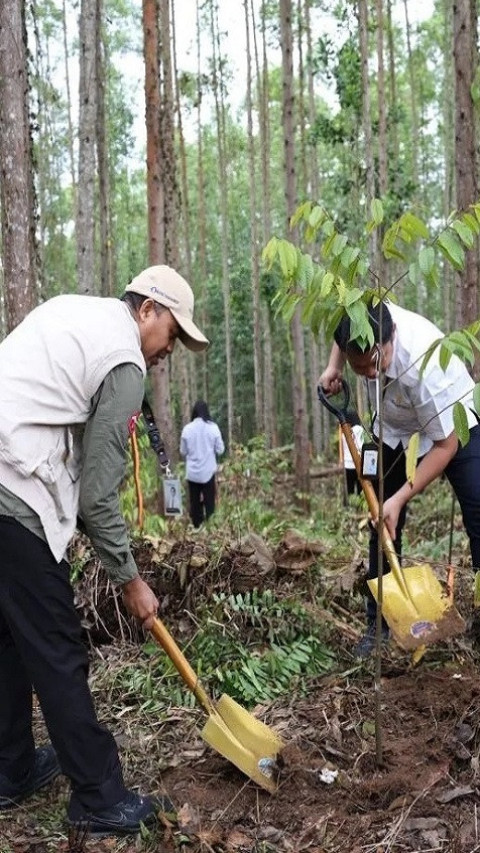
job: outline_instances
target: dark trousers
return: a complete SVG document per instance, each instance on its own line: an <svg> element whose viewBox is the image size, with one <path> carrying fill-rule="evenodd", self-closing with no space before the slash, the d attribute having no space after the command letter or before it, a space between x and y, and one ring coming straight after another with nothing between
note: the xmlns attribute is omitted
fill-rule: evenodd
<svg viewBox="0 0 480 853"><path fill-rule="evenodd" d="M198 483L188 480L190 517L193 525L197 528L207 519L212 515L215 509L216 486L215 479L215 474L207 483Z"/></svg>
<svg viewBox="0 0 480 853"><path fill-rule="evenodd" d="M35 747L32 732L32 685L37 696L49 734L64 774L70 779L72 791L68 814L75 820L87 811L97 811L124 799L126 792L114 738L97 720L88 683L88 656L81 638L80 619L74 607L73 592L69 579L69 567L66 561L57 564L46 543L11 518L0 515L0 773L17 781L33 767Z"/></svg>
<svg viewBox="0 0 480 853"><path fill-rule="evenodd" d="M357 495L361 494L362 490L360 482L355 468L345 468L345 478L347 490L347 494L352 495L356 493Z"/></svg>
<svg viewBox="0 0 480 853"><path fill-rule="evenodd" d="M444 471L455 493L460 505L464 525L469 538L473 569L480 569L480 425L470 429L470 440L464 448L459 445L457 452ZM406 481L406 465L405 454L400 444L394 450L384 444L383 449L384 479L384 494L385 500L392 496ZM376 530L371 526L369 549L369 565L368 578L376 578L378 574L378 540ZM402 533L406 518L406 506L400 513L394 544L397 555L401 560L402 540ZM376 603L369 590L367 596L367 618L370 623L376 618ZM374 487L378 495L378 484L374 483ZM384 565L384 570L388 572L388 567Z"/></svg>

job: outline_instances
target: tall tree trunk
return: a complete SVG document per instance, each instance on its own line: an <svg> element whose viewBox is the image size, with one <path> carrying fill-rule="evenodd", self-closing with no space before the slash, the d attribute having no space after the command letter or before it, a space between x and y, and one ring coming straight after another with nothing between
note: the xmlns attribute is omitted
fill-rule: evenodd
<svg viewBox="0 0 480 853"><path fill-rule="evenodd" d="M368 65L369 57L368 34L369 21L368 16L368 0L358 0L358 16L362 87L362 119L364 142L364 155L366 167L366 194L367 216L369 215L371 202L375 196L375 176L372 132L371 109L370 86ZM374 229L369 242L371 267L375 272L377 268L377 237Z"/></svg>
<svg viewBox="0 0 480 853"><path fill-rule="evenodd" d="M319 404L317 389L317 385L320 372L320 356L318 339L310 333L309 344L310 387L312 418L312 442L315 454L320 454L328 443L329 433L329 418L327 410ZM307 86L308 120L310 128L314 126L316 117L315 92L312 59L312 39L310 9L310 0L304 0L303 9L307 48ZM309 151L307 177L310 196L315 202L319 202L320 192L319 167L316 141L311 141Z"/></svg>
<svg viewBox="0 0 480 853"><path fill-rule="evenodd" d="M70 85L69 48L67 34L67 22L66 1L62 0L62 28L63 38L65 85L67 100L68 137L67 141L69 160L69 167L71 184L73 201L73 212L76 219L77 203L77 187L75 166L74 143L74 133L72 117L72 102Z"/></svg>
<svg viewBox="0 0 480 853"><path fill-rule="evenodd" d="M455 70L455 153L456 205L458 210L466 210L469 205L478 199L476 149L475 107L472 99L471 88L475 78L478 63L477 42L477 13L475 0L455 0L453 7L453 23L454 39L453 50ZM467 253L465 269L462 274L457 276L456 295L456 326L464 326L471 323L478 318L478 240L474 248Z"/></svg>
<svg viewBox="0 0 480 853"><path fill-rule="evenodd" d="M250 219L250 241L253 331L254 377L255 399L255 424L257 433L262 433L264 429L262 389L262 372L261 347L259 257L257 218L255 146L253 131L252 101L252 61L250 41L250 31L249 0L244 0L246 45L247 81L247 93L246 97L247 111L247 135L249 183Z"/></svg>
<svg viewBox="0 0 480 853"><path fill-rule="evenodd" d="M193 286L192 248L190 237L191 224L188 176L187 172L186 151L179 88L176 42L176 23L174 9L174 0L171 0L172 42L173 67L175 102L175 109L177 117L177 127L179 151L181 187L180 202L180 218L182 225L182 236L187 280ZM181 374L182 392L181 396L182 408L182 423L189 421L192 407L192 390L197 398L196 379L196 372L193 362L194 354L183 347L184 352L181 367ZM196 298L198 295L198 289L195 290ZM195 358L200 359L200 353Z"/></svg>
<svg viewBox="0 0 480 853"><path fill-rule="evenodd" d="M285 193L287 225L297 205L295 155L295 130L294 107L293 66L292 0L279 0L282 61L282 123L284 144ZM300 496L300 502L306 509L308 505L307 495L310 493L308 424L307 401L305 377L305 361L303 328L301 320L301 311L297 309L290 325L293 350L293 384L294 442L295 449L294 460L296 488Z"/></svg>
<svg viewBox="0 0 480 853"><path fill-rule="evenodd" d="M198 243L197 247L199 276L201 284L201 294L200 307L201 329L207 329L206 314L207 294L206 290L207 276L206 251L206 212L205 189L202 114L202 100L203 96L202 75L201 35L200 14L200 0L196 1L197 72L197 176L198 208ZM204 400L208 400L208 355L206 350L200 354L200 393Z"/></svg>
<svg viewBox="0 0 480 853"><path fill-rule="evenodd" d="M378 185L380 198L385 199L388 191L387 144L387 130L384 55L384 29L383 0L376 0L377 32L377 76L378 110ZM387 266L381 248L381 242L384 230L380 229L378 233L377 269L380 282L387 286Z"/></svg>
<svg viewBox="0 0 480 853"><path fill-rule="evenodd" d="M262 219L262 243L266 244L271 234L271 211L270 128L269 103L269 74L266 29L266 2L262 2L261 13L262 57L261 71L258 55L256 61L258 88L258 105L260 138ZM276 412L274 395L275 381L272 336L272 318L270 306L264 305L262 309L262 321L264 337L264 351L263 380L264 396L263 415L267 447L277 447L277 431ZM252 21L253 19L253 0L252 1Z"/></svg>
<svg viewBox="0 0 480 853"><path fill-rule="evenodd" d="M220 202L222 277L222 287L224 310L225 340L225 367L227 387L227 401L228 447L232 447L234 418L231 331L230 306L229 266L228 249L228 187L224 97L225 89L223 82L218 19L218 10L216 3L212 0L210 8L211 12L211 32L213 52L213 82L217 135Z"/></svg>
<svg viewBox="0 0 480 853"><path fill-rule="evenodd" d="M36 304L37 289L35 255L34 219L35 203L33 185L32 153L29 120L29 85L26 60L27 52L27 41L24 14L24 3L20 0L3 0L0 4L0 149L2 153L0 173L0 205L1 209L3 276L7 331L11 331L29 312Z"/></svg>
<svg viewBox="0 0 480 853"><path fill-rule="evenodd" d="M96 26L97 20L97 0L81 0L80 23L79 29L80 45L79 119L79 162L78 205L76 221L78 292L84 294L95 293L95 224L94 215L96 158L95 153L96 131L96 73L95 50L97 42Z"/></svg>
<svg viewBox="0 0 480 853"><path fill-rule="evenodd" d="M107 136L107 127L105 97L105 82L107 74L108 63L106 57L106 46L103 25L103 0L97 0L96 42L96 76L97 88L96 119L96 133L98 168L99 196L100 266L100 291L103 296L112 296L114 292L113 274L112 228L110 204L110 173Z"/></svg>
<svg viewBox="0 0 480 853"><path fill-rule="evenodd" d="M176 269L180 267L178 234L179 206L174 125L173 67L171 46L172 26L170 15L170 0L160 0L160 47L162 90L162 112L161 138L162 148L162 177L164 194L165 262ZM171 360L172 371L177 380L176 385L180 392L180 405L183 421L189 420L189 402L187 350L182 346L177 347ZM165 434L165 440L169 442L171 460L177 462L179 451L178 431L169 409L169 432Z"/></svg>
<svg viewBox="0 0 480 853"><path fill-rule="evenodd" d="M151 265L155 265L165 263L164 198L164 187L162 178L161 115L160 67L158 22L159 18L159 9L157 0L143 0L143 14L145 77L146 118L147 140L147 195L148 211L149 261ZM168 360L163 360L150 371L153 389L153 406L155 418L169 454L177 450L172 445L173 430L171 412L170 376Z"/></svg>
<svg viewBox="0 0 480 853"><path fill-rule="evenodd" d="M444 220L447 220L454 207L455 179L454 173L455 161L454 148L455 126L454 111L455 113L453 51L449 49L453 42L453 11L451 0L443 0L443 16L444 20L443 37L443 47L444 66L442 101L443 127L444 173L443 211ZM455 288L455 277L454 272L449 265L445 264L443 270L443 303L444 331L451 331L454 318Z"/></svg>

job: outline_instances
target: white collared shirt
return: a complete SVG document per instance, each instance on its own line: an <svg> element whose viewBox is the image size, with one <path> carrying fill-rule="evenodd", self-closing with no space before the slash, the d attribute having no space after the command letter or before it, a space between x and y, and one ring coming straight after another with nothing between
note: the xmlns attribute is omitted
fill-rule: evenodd
<svg viewBox="0 0 480 853"><path fill-rule="evenodd" d="M220 430L217 424L212 421L204 421L201 417L197 417L183 428L181 435L180 454L186 458L186 478L190 481L203 484L208 482L217 470L217 455L223 454L225 449Z"/></svg>
<svg viewBox="0 0 480 853"><path fill-rule="evenodd" d="M469 429L478 423L473 410L473 389L475 384L461 360L453 355L445 371L439 366L439 349L437 348L420 376L424 355L431 344L443 336L442 332L426 318L388 302L388 307L395 325L392 360L385 374L385 382L383 394L383 410L384 416L383 441L393 449L401 442L405 448L414 432L420 432L419 456L424 455L431 447L434 441L444 440L454 431L453 417L453 404L460 400L466 409ZM376 380L367 380L367 389L372 408L376 407ZM374 431L378 436L378 423L375 418Z"/></svg>

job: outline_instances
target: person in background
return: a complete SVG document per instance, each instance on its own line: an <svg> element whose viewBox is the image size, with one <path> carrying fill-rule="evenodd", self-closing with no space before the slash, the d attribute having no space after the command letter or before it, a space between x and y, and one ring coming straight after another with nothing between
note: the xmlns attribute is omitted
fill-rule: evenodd
<svg viewBox="0 0 480 853"><path fill-rule="evenodd" d="M345 473L347 495L361 494L362 488L356 470L354 461L347 444L345 437L341 431L341 443L343 462ZM359 454L361 454L361 450L363 441L364 431L357 413L350 409L346 414L347 423L351 425L353 437Z"/></svg>
<svg viewBox="0 0 480 853"><path fill-rule="evenodd" d="M75 607L66 552L79 517L110 579L121 590L125 607L148 630L158 610L158 598L138 573L119 506L119 489L125 475L127 441L141 411L146 371L171 354L178 337L188 349L203 350L209 343L192 321L194 298L189 284L174 270L164 265L144 269L127 287L122 300L73 294L56 296L33 310L0 344L0 537L2 553L0 564L0 810L16 806L63 772L72 784L67 813L69 825L87 827L92 834L124 835L155 823L158 811L172 809L170 799L142 796L126 787L114 737L97 719L88 683L88 655L82 639L81 620ZM32 731L32 686L37 696L52 743L37 748Z"/></svg>
<svg viewBox="0 0 480 853"><path fill-rule="evenodd" d="M401 559L401 541L408 502L444 472L458 498L470 544L473 570L480 570L480 427L473 403L474 383L462 361L453 355L444 371L440 365L438 347L423 369L423 358L430 345L443 336L441 332L430 320L390 302L368 306L369 323L374 337L374 346L363 350L351 339L350 320L345 315L336 328L329 362L319 381L326 393L336 394L340 392L344 365L347 361L354 373L365 378L370 405L373 409L380 394L383 398L383 441L382 448L384 479L384 519L397 553ZM356 648L357 657L366 657L374 650L375 641L376 602L369 591L366 604L367 630ZM462 448L454 430L453 405L460 400L465 407L470 441ZM407 482L405 451L411 436L418 432L420 437L418 459L414 483ZM372 524L370 533L368 578L378 577L378 559L377 530ZM378 422L374 416L373 431L378 437ZM383 635L388 638L388 628L384 622Z"/></svg>
<svg viewBox="0 0 480 853"><path fill-rule="evenodd" d="M181 435L180 452L186 461L186 478L188 483L190 516L193 526L197 528L212 515L215 509L216 489L215 473L217 469L217 456L224 453L225 447L219 427L211 418L206 401L198 400L193 407L190 423L184 426Z"/></svg>

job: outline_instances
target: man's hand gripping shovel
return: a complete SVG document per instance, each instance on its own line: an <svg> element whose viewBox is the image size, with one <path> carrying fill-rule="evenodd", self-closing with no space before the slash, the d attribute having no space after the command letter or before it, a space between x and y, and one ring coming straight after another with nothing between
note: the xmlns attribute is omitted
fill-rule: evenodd
<svg viewBox="0 0 480 853"><path fill-rule="evenodd" d="M390 536L384 524L381 533L382 546L391 571L382 577L383 595L382 614L399 646L407 651L414 651L464 632L466 623L453 605L452 598L443 591L441 584L428 564L424 564L401 568ZM342 404L339 409L332 403L322 388L318 386L319 401L338 419L352 457L372 518L378 518L378 500L371 482L361 477L361 461L347 417L350 396L348 384L342 380ZM369 588L378 603L378 579L368 580Z"/></svg>

